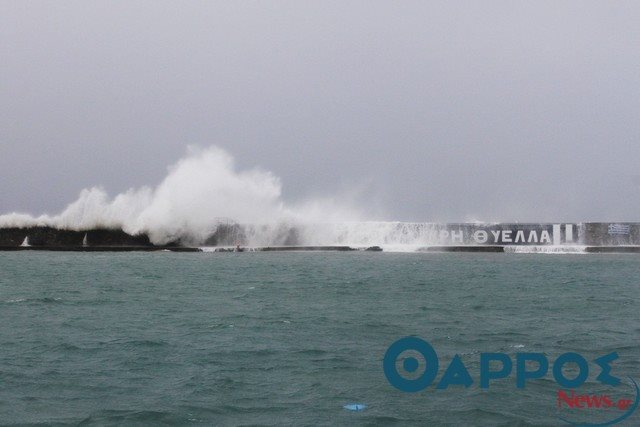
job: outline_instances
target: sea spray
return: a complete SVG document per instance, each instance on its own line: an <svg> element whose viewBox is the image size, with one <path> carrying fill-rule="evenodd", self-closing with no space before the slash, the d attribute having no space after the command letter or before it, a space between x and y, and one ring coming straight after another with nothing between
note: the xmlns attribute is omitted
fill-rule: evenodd
<svg viewBox="0 0 640 427"><path fill-rule="evenodd" d="M601 246L640 245L640 223L452 223L448 224L371 221L350 203L337 197L311 198L295 203L283 201L281 180L272 173L258 168L238 170L231 155L217 146L206 148L190 147L186 156L169 168L167 176L155 187L132 188L112 198L99 186L82 190L77 200L70 204L58 215L33 216L15 213L0 216L0 228L13 228L0 243L17 247L27 234L34 233L28 243L37 246L61 244L54 233L25 229L39 226L82 233L80 237L64 236L64 244L87 245L111 244L142 245L152 243L157 245L178 244L189 246L340 246L363 247L380 246L387 250L411 251L433 246L477 245L534 246L526 249L506 249L515 252L584 251L577 246L592 245ZM123 234L106 240L87 232L103 229L115 230Z"/></svg>
<svg viewBox="0 0 640 427"><path fill-rule="evenodd" d="M293 205L285 205L281 196L281 180L272 173L257 168L241 171L236 170L233 157L221 148L213 146L207 148L189 147L187 155L169 168L168 174L156 188L146 187L128 190L111 199L102 187L94 187L82 190L78 199L69 205L62 213L53 216L45 215L34 217L30 215L15 213L0 216L0 227L19 227L47 226L78 231L99 228L121 229L130 234L146 233L155 245L178 240L195 244L201 243L214 233L221 224L230 223L253 225L247 229L250 241L244 243L269 243L274 241L274 234L281 235L283 227L328 220L339 221L356 220L360 218L355 209L343 207L331 199L313 199Z"/></svg>

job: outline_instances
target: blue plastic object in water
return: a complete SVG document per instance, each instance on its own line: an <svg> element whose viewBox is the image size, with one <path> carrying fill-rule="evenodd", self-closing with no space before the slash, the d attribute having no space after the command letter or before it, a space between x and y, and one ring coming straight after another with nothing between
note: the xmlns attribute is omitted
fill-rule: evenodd
<svg viewBox="0 0 640 427"><path fill-rule="evenodd" d="M360 403L351 403L353 404L348 404L344 405L344 409L352 411L363 411L367 406L367 405Z"/></svg>

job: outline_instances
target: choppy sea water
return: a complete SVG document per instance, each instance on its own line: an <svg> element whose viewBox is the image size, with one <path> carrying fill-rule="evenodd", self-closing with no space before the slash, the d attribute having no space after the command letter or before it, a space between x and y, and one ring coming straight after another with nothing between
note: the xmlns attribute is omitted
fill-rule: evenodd
<svg viewBox="0 0 640 427"><path fill-rule="evenodd" d="M514 377L494 382L487 391L478 386L479 352L543 352L552 360L563 352L575 351L591 359L616 350L620 354L612 373L640 379L640 258L636 255L567 255L388 253L69 253L23 252L0 254L0 423L5 424L164 424L253 425L563 425L558 416L574 413L556 409L557 386L550 375L516 390ZM383 374L382 359L389 344L406 335L416 335L432 343L441 359L441 371L458 352L476 382L467 389L459 386L410 394L392 388ZM363 402L368 408L357 413L343 409L343 405ZM640 414L635 414L625 425L640 425ZM583 387L596 387L595 371Z"/></svg>

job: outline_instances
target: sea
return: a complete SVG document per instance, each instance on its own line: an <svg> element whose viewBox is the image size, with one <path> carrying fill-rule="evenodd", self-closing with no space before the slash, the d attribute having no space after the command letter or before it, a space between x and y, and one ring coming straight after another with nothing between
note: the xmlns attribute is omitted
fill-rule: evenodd
<svg viewBox="0 0 640 427"><path fill-rule="evenodd" d="M616 399L636 399L631 379L640 380L640 256L631 254L504 254L351 252L151 253L89 253L28 251L0 253L0 425L321 425L540 426L605 423L627 412L618 408L571 408L557 399L560 387L551 372L554 361L565 352L576 352L589 362L588 378L575 395L609 395ZM383 358L390 345L406 336L418 337L431 345L439 358L439 372L434 382L421 391L411 393L394 388L383 372ZM516 354L525 352L542 353L549 361L549 374L527 382L524 388L516 387ZM480 358L482 353L505 353L513 360L514 373L480 387ZM457 354L474 383L437 389L439 379ZM594 359L616 351L611 373L623 381L616 387L604 386L597 378L601 371ZM640 426L639 410L618 424Z"/></svg>

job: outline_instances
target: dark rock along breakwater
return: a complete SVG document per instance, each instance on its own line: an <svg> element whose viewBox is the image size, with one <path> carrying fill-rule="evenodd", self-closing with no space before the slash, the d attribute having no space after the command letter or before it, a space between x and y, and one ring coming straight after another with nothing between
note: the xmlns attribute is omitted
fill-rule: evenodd
<svg viewBox="0 0 640 427"><path fill-rule="evenodd" d="M392 235L383 237L379 243L360 245L371 250L380 250L376 245L395 244L396 234L402 236L404 245L408 242L429 251L470 252L503 252L505 246L586 246L586 252L640 252L640 223L565 223L561 224L545 223L461 223L441 224L419 223L394 223ZM45 226L0 228L0 250L63 250L90 251L107 250L111 251L154 250L197 251L199 246L214 247L243 247L250 246L249 228L238 224L220 224L207 237L198 239L187 235L157 246L146 233L131 235L120 229L101 228L82 230L72 230ZM268 245L263 245L256 250L350 250L354 242L336 242L330 245L319 245L304 238L299 227L282 225L277 228Z"/></svg>

